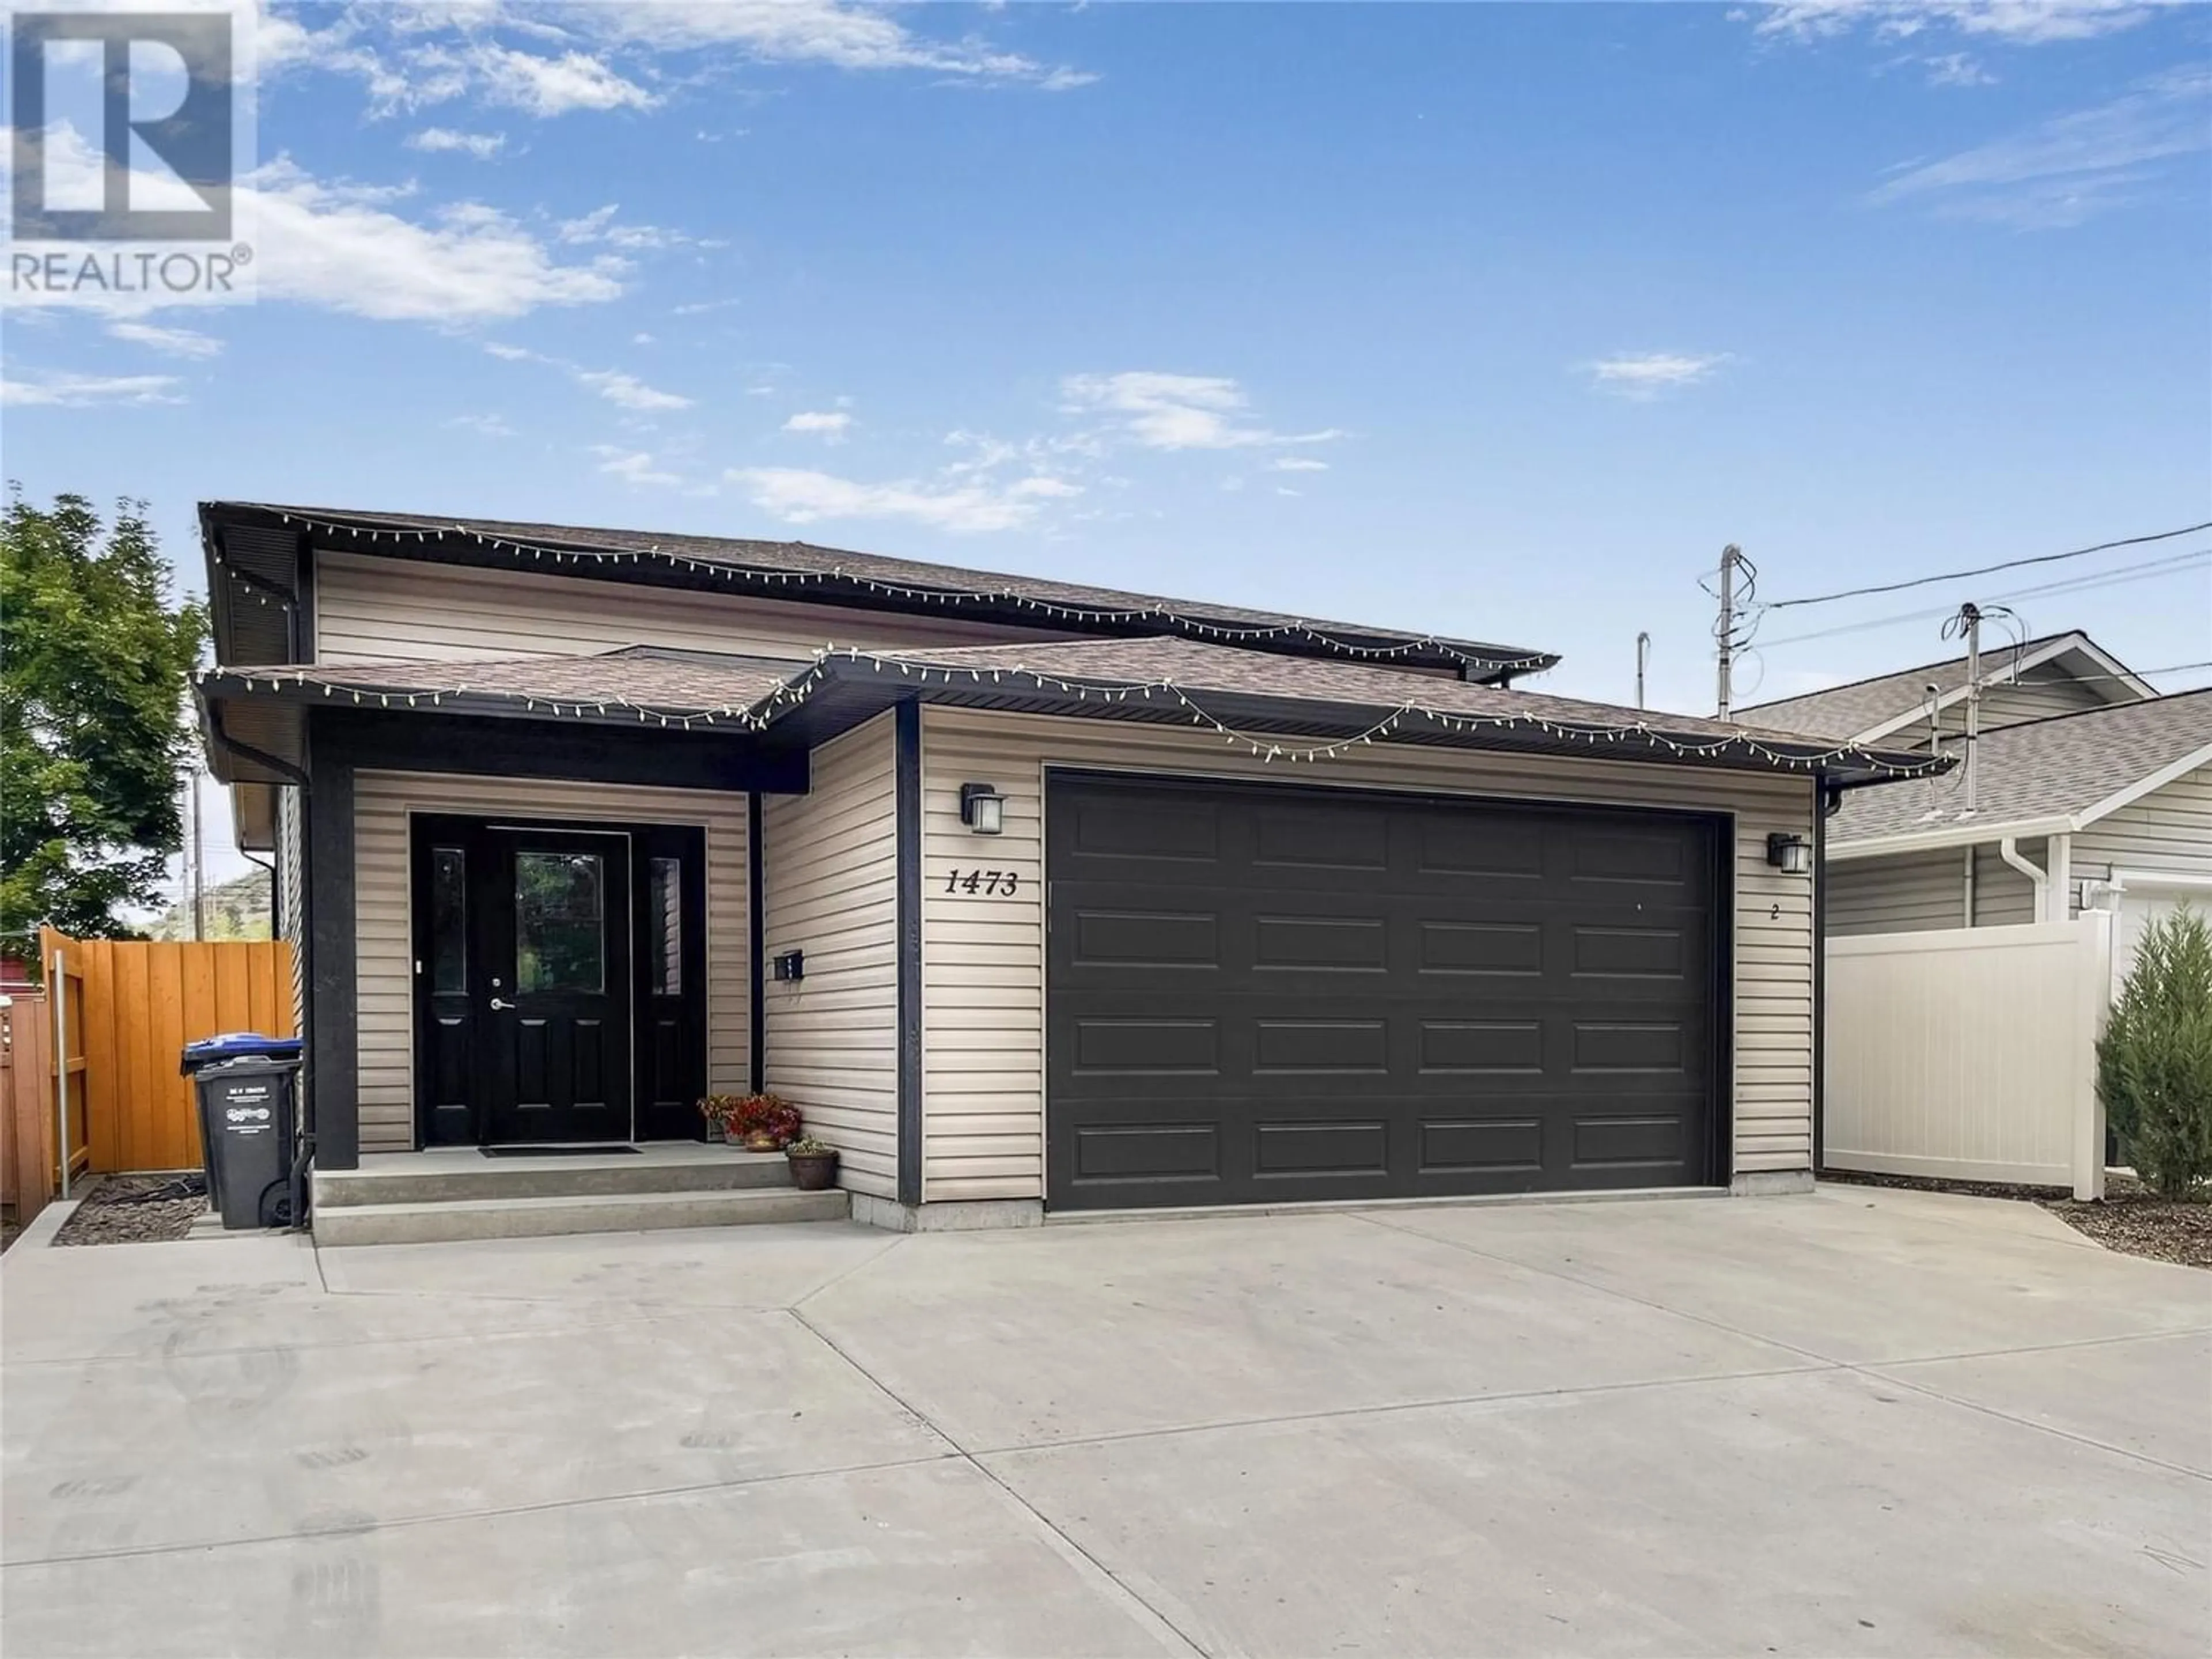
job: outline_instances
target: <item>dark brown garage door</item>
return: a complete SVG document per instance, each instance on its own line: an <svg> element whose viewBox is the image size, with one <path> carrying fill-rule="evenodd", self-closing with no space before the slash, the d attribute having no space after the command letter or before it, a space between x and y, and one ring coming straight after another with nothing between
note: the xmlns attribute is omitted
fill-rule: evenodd
<svg viewBox="0 0 2212 1659"><path fill-rule="evenodd" d="M1650 813L1478 804L1334 791L1055 775L1048 789L1048 1189L1052 1206L1067 1209L1698 1184L1720 1178L1714 1144L1717 826L1711 821Z"/></svg>

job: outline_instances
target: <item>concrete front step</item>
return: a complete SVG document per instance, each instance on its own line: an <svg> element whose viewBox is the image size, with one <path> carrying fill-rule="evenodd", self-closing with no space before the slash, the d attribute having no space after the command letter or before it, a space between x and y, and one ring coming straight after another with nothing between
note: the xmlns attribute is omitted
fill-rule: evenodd
<svg viewBox="0 0 2212 1659"><path fill-rule="evenodd" d="M568 1194L419 1202L373 1202L339 1206L318 1212L312 1221L315 1242L324 1247L441 1242L839 1219L849 1214L849 1197L842 1191L801 1192L787 1188L730 1188L718 1190Z"/></svg>
<svg viewBox="0 0 2212 1659"><path fill-rule="evenodd" d="M471 1149L368 1156L358 1170L314 1170L312 1207L319 1213L359 1206L496 1200L712 1192L789 1187L788 1161L780 1153L746 1153L720 1147L649 1147L639 1153L490 1158Z"/></svg>

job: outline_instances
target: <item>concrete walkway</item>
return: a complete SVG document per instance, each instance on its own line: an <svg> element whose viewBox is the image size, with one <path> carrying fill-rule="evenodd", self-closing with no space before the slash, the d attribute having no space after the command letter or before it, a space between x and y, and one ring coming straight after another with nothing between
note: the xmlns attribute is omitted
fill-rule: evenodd
<svg viewBox="0 0 2212 1659"><path fill-rule="evenodd" d="M1840 1188L1807 1198L1399 1210L895 1237L839 1224L324 1252L287 1238L9 1252L1 1269L0 1649L12 1659L64 1655L1256 1654L2206 1654L2212 1641L2212 1274L2113 1257L2031 1206Z"/></svg>

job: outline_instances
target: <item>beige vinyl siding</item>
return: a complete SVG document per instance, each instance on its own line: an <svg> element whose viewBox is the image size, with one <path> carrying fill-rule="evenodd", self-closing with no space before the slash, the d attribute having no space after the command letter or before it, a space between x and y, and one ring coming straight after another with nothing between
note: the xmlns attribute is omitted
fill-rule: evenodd
<svg viewBox="0 0 2212 1659"><path fill-rule="evenodd" d="M607 785L559 781L362 771L356 778L356 946L361 1144L364 1152L407 1150L414 1145L409 842L410 812L510 817L532 821L700 824L706 831L708 1078L714 1091L741 1091L748 1086L750 1065L747 799L743 793Z"/></svg>
<svg viewBox="0 0 2212 1659"><path fill-rule="evenodd" d="M1958 928L1966 926L1966 847L1958 846L1884 858L1842 861L1832 865L1827 918L1830 933L1836 937ZM2033 883L2004 861L1996 842L1974 847L1973 926L1984 927L2038 922ZM2047 847L2043 841L2022 841L2016 849L2028 862L2047 870Z"/></svg>
<svg viewBox="0 0 2212 1659"><path fill-rule="evenodd" d="M2091 825L2072 837L2071 877L2074 882L2109 880L2116 868L2212 878L2212 763L2188 773Z"/></svg>
<svg viewBox="0 0 2212 1659"><path fill-rule="evenodd" d="M1975 926L1984 927L2029 924L2042 920L2037 910L2035 885L2031 879L2005 862L1996 842L1976 847ZM2042 840L2019 842L2015 851L2027 861L2048 874L2047 848Z"/></svg>
<svg viewBox="0 0 2212 1659"><path fill-rule="evenodd" d="M896 1193L898 1079L896 851L893 716L886 714L814 750L809 794L764 797L762 824L763 947L769 957L793 949L804 951L804 976L796 982L768 981L764 990L764 1085L799 1106L809 1130L841 1150L841 1185L887 1199Z"/></svg>
<svg viewBox="0 0 2212 1659"><path fill-rule="evenodd" d="M973 645L1067 636L947 618L900 617L865 611L525 571L489 570L388 557L318 551L315 574L316 658L326 664L455 659L503 655L583 654L643 645L805 659L824 644L885 647L935 643Z"/></svg>
<svg viewBox="0 0 2212 1659"><path fill-rule="evenodd" d="M1826 920L1830 933L1837 937L1960 927L1965 925L1965 852L1956 847L1893 858L1830 862Z"/></svg>
<svg viewBox="0 0 2212 1659"><path fill-rule="evenodd" d="M1102 722L929 708L923 709L924 1200L1035 1199L1043 1194L1044 1036L1043 782L1048 764L1228 777L1249 777L1736 813L1735 1168L1740 1172L1806 1170L1810 1164L1812 1000L1811 884L1767 865L1765 838L1772 830L1811 835L1814 792L1808 780L1650 765L1378 746L1310 765L1267 764L1206 734ZM959 823L957 791L963 781L993 782L1007 798L1005 833L987 844ZM1015 897L942 892L944 871L981 864L1018 875Z"/></svg>

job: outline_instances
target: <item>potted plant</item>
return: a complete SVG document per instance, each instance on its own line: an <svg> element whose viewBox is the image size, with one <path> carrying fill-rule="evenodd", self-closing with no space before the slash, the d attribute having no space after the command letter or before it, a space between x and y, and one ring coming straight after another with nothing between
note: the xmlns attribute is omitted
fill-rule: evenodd
<svg viewBox="0 0 2212 1659"><path fill-rule="evenodd" d="M794 1188L803 1191L825 1191L834 1186L839 1158L837 1149L808 1134L793 1140L785 1148Z"/></svg>
<svg viewBox="0 0 2212 1659"><path fill-rule="evenodd" d="M697 1100L696 1108L702 1118L705 1140L711 1144L724 1142L727 1137L726 1123L729 1113L738 1097L729 1094L710 1094Z"/></svg>
<svg viewBox="0 0 2212 1659"><path fill-rule="evenodd" d="M727 1139L751 1152L779 1152L800 1133L801 1116L798 1109L771 1092L735 1097L725 1115Z"/></svg>

